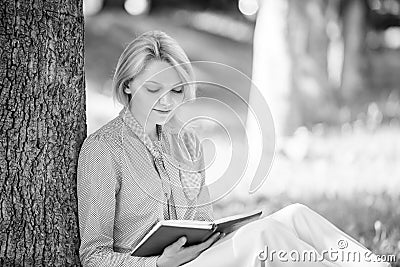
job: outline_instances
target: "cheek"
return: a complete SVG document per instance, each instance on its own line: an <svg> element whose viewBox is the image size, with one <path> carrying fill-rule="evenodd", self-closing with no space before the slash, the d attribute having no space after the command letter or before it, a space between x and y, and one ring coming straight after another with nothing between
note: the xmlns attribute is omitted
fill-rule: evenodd
<svg viewBox="0 0 400 267"><path fill-rule="evenodd" d="M157 97L146 92L137 92L133 100L135 106L142 109L143 110L149 111L156 102L157 101Z"/></svg>

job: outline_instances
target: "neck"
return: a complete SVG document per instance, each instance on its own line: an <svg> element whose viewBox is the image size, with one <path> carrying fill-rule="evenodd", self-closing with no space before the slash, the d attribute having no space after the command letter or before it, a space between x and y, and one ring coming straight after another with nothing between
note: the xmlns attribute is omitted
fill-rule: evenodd
<svg viewBox="0 0 400 267"><path fill-rule="evenodd" d="M145 132L152 140L156 140L157 138L157 132L156 125L154 124L147 123L146 127Z"/></svg>
<svg viewBox="0 0 400 267"><path fill-rule="evenodd" d="M157 138L157 132L156 123L151 120L147 120L145 124L143 120L138 119L138 121L141 125L143 127L144 131L152 140L156 140Z"/></svg>

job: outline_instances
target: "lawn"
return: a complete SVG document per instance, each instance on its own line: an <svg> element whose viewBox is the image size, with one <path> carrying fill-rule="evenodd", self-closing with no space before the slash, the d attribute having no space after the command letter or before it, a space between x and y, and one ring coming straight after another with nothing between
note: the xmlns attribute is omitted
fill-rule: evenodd
<svg viewBox="0 0 400 267"><path fill-rule="evenodd" d="M231 194L224 199L214 203L214 214L218 218L257 209L263 209L268 215L292 203L298 202L305 204L325 217L341 229L355 238L375 253L382 255L396 255L397 260L392 266L400 266L400 171L399 167L400 157L400 127L379 126L373 130L362 127L359 122L358 128L348 132L341 132L333 129L327 133L308 132L308 146L299 146L295 142L305 142L305 137L294 137L288 146L278 151L270 174L262 187L253 195L248 195L245 186L235 188ZM289 151L303 147L303 151Z"/></svg>

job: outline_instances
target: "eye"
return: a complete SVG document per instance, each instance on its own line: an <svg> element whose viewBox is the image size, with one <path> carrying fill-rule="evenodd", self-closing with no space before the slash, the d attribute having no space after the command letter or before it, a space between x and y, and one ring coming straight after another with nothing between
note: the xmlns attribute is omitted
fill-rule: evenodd
<svg viewBox="0 0 400 267"><path fill-rule="evenodd" d="M149 84L145 85L145 88L149 91L155 93L153 92L158 92L162 87L158 85L152 84Z"/></svg>
<svg viewBox="0 0 400 267"><path fill-rule="evenodd" d="M172 90L173 92L178 94L183 93L183 86L178 86L180 87L177 87Z"/></svg>

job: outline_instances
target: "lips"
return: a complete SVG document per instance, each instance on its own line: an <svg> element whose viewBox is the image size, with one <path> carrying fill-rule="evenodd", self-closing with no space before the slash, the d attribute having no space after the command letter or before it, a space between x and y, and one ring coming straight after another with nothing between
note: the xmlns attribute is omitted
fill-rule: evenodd
<svg viewBox="0 0 400 267"><path fill-rule="evenodd" d="M156 111L163 113L168 113L172 110L163 110L153 109Z"/></svg>

